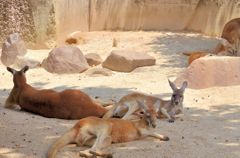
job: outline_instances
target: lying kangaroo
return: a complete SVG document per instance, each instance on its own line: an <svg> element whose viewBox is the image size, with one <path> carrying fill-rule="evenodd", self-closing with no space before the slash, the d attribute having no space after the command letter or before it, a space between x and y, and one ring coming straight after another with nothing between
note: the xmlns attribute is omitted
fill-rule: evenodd
<svg viewBox="0 0 240 158"><path fill-rule="evenodd" d="M10 94L5 103L5 107L13 109L16 104L20 106L22 110L28 111L46 117L52 118L71 119L78 119L90 116L102 117L106 113L107 109L96 103L86 94L78 90L65 90L61 92L57 92L53 90L47 89L42 90L38 90L27 84L26 80L25 73L30 67L26 66L19 71L17 71L7 66L7 70L13 74L13 78L14 86Z"/></svg>
<svg viewBox="0 0 240 158"><path fill-rule="evenodd" d="M208 52L198 52L200 51L188 53L182 53L185 55L189 56L189 60L188 61L190 66L191 62L197 59L205 56L209 54L223 55L230 56L240 56L240 18L235 18L226 23L223 29L220 41L219 42L212 53Z"/></svg>
<svg viewBox="0 0 240 158"><path fill-rule="evenodd" d="M143 104L140 101L138 105L143 112L143 115L137 115L135 119L131 120L125 120L114 118L104 119L93 117L88 117L80 120L71 130L67 132L54 143L50 148L47 155L47 158L55 158L57 151L66 145L71 143L75 143L79 146L93 146L89 149L80 152L80 156L89 157L97 156L108 157L112 157L108 154L101 151L112 143L118 143L127 142L140 139L147 136L156 138L164 141L168 141L170 139L166 136L155 133L149 130L156 127L156 118L157 114L156 111L149 109Z"/></svg>
<svg viewBox="0 0 240 158"><path fill-rule="evenodd" d="M176 114L183 113L183 105L184 93L186 86L187 88L187 83L188 82L184 81L181 88L179 89L175 86L176 85L169 80L169 84L173 91L173 93L171 97L171 100L166 101L154 96L149 95L141 93L135 92L122 97L119 102L114 105L103 117L104 118L109 118L115 116L122 117L122 119L128 119L134 112L139 111L138 102L141 102L142 104L146 104L147 107L151 109L156 109L158 113L159 118L163 115L168 118L169 123L170 122L174 122L175 116Z"/></svg>
<svg viewBox="0 0 240 158"><path fill-rule="evenodd" d="M189 56L188 61L188 65L189 65L195 60L202 57L209 55L210 53L198 51L194 52L187 52L189 53L185 52L183 53L184 55Z"/></svg>

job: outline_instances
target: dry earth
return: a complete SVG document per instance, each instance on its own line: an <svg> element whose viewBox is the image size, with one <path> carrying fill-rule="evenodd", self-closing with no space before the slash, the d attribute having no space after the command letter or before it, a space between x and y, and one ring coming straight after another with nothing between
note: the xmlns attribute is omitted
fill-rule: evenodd
<svg viewBox="0 0 240 158"><path fill-rule="evenodd" d="M122 96L133 91L139 91L158 95L168 99L172 91L168 85L167 78L175 79L173 78L186 67L187 63L186 58L180 54L184 51L191 51L205 49L211 49L216 45L217 39L196 34L190 33L156 32L93 32L84 34L85 44L79 45L84 54L91 53L98 53L104 58L109 54L112 49L112 38L118 39L118 48L131 48L147 52L157 58L157 63L155 66L139 68L130 73L116 73L110 77L88 77L85 73L79 74L63 75L51 74L40 68L27 71L28 82L33 86L39 88L52 88L59 91L68 88L80 89L93 97L98 97L105 101L112 99L118 100ZM170 141L166 142L151 139L147 139L133 142L113 145L110 149L114 154L115 158L131 157L146 158L144 157L159 158L223 158L235 158L240 157L240 86L233 86L229 87L215 87L201 90L187 89L185 95L185 115L182 121L178 120L174 123L169 123L165 120L158 120L157 132L170 136ZM6 71L4 66L0 63L0 153L0 158L44 158L48 148L56 139L71 127L76 121L53 119L46 118L21 111L8 110L3 107L5 100L13 86L11 74ZM57 158L73 158L78 157L78 152L81 148L73 146L69 146L60 151ZM40 61L47 56L48 50L28 50L28 56Z"/></svg>

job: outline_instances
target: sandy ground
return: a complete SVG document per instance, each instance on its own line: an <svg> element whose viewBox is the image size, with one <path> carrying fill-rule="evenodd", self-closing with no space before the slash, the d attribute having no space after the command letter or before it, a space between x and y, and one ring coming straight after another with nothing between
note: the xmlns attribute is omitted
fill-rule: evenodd
<svg viewBox="0 0 240 158"><path fill-rule="evenodd" d="M139 91L158 95L168 99L171 94L171 90L166 79L169 78L174 79L175 76L186 67L187 63L186 57L180 54L184 51L207 49L213 49L218 39L203 36L198 34L186 33L156 32L94 32L85 34L86 43L79 46L84 54L89 53L98 53L104 58L109 54L112 49L112 38L115 37L118 41L118 48L130 48L145 51L157 58L157 63L155 66L139 68L130 73L116 73L110 77L89 77L85 73L79 74L63 75L51 74L40 68L27 71L28 82L33 86L39 88L52 88L59 91L68 88L72 88L81 90L93 97L97 96L106 101L112 99L117 100L122 96L133 91ZM147 157L156 158L221 158L235 158L240 157L240 86L234 86L230 87L216 87L200 90L187 89L185 93L185 115L182 121L178 120L174 123L169 123L165 120L158 120L157 132L170 136L170 141L166 142L162 142L158 140L148 139L126 143L113 145L109 148L116 158L132 157L143 158ZM0 64L0 137L0 158L44 158L50 145L61 135L76 123L76 120L71 121L67 120L54 119L50 119L20 111L8 110L3 107L5 100L13 86L11 74L5 70L4 66ZM59 152L58 158L73 158L78 157L78 152L81 148L72 145L65 148ZM49 50L29 50L28 56L40 61L46 56Z"/></svg>

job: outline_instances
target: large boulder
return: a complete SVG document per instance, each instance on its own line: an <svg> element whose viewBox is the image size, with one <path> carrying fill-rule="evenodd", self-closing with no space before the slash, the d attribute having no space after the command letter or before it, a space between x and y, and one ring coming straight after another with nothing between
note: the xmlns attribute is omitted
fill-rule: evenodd
<svg viewBox="0 0 240 158"><path fill-rule="evenodd" d="M87 61L90 66L94 66L98 65L102 63L102 58L100 57L101 56L95 53L88 53L90 54L86 54L85 57Z"/></svg>
<svg viewBox="0 0 240 158"><path fill-rule="evenodd" d="M48 57L47 58L43 60L42 65L46 70L52 73L60 73L58 74L67 73L79 73L84 71L88 69L89 67L89 66L83 54L80 50L79 48L72 46L63 46L61 47L55 48L50 52Z"/></svg>
<svg viewBox="0 0 240 158"><path fill-rule="evenodd" d="M209 57L204 57L196 60L184 71L176 78L175 82L178 86L179 85L184 81L188 81L188 87L190 88L197 89L201 89L210 87L221 86L225 86L240 85L240 57L236 57L216 56L211 56Z"/></svg>
<svg viewBox="0 0 240 158"><path fill-rule="evenodd" d="M138 52L130 50L115 50L111 52L111 53L102 64L103 67L116 71L125 72L130 72L134 70L134 69L138 67L155 65L156 60L155 59L154 57L150 56L147 54L142 52Z"/></svg>
<svg viewBox="0 0 240 158"><path fill-rule="evenodd" d="M12 33L3 44L2 49L1 59L2 63L6 66L10 66L10 65L14 64L14 63L17 58L17 56L24 56L27 52L27 50L24 41L23 41L18 33Z"/></svg>

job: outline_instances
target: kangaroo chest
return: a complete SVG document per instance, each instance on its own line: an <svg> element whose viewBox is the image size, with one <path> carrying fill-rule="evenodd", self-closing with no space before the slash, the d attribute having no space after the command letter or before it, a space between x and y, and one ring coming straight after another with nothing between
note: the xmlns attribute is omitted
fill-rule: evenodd
<svg viewBox="0 0 240 158"><path fill-rule="evenodd" d="M134 124L130 122L126 122L124 121L123 123L119 122L120 123L113 123L112 128L111 136L112 138L112 142L114 143L118 143L131 141L139 139L141 137L141 133L139 131L135 126Z"/></svg>

